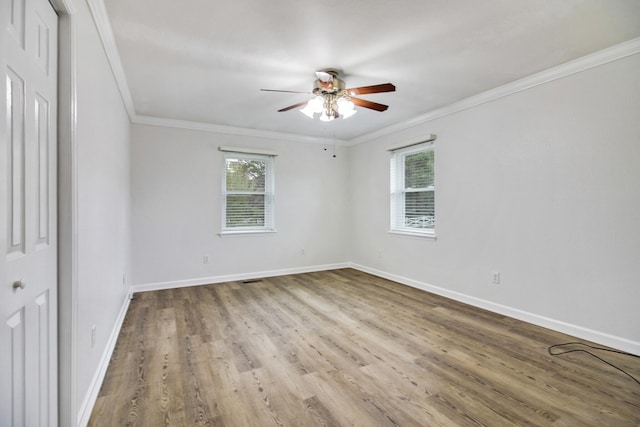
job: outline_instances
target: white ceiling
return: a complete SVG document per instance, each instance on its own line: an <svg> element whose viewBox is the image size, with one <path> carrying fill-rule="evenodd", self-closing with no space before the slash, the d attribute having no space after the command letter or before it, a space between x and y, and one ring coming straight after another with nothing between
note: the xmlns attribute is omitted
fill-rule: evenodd
<svg viewBox="0 0 640 427"><path fill-rule="evenodd" d="M323 138L351 140L412 119L433 110L640 36L640 0L287 0L103 0L124 76L136 115ZM260 92L260 88L311 91L315 71L328 68L340 69L348 88L390 82L397 87L396 92L360 96L390 106L385 113L362 109L353 117L328 123L312 120L294 110L278 113L278 109L308 99L304 94Z"/></svg>

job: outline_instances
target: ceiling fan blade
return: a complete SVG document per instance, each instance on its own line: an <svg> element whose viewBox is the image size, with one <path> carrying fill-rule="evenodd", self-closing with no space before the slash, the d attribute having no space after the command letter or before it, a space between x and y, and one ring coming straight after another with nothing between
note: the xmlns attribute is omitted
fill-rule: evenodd
<svg viewBox="0 0 640 427"><path fill-rule="evenodd" d="M283 112L288 111L295 108L304 106L305 105L310 101L308 100L301 102L278 110L278 112Z"/></svg>
<svg viewBox="0 0 640 427"><path fill-rule="evenodd" d="M374 93L391 92L396 90L395 86L390 83L381 84L347 89L346 90L349 94L354 95L370 94Z"/></svg>
<svg viewBox="0 0 640 427"><path fill-rule="evenodd" d="M381 112L386 110L388 109L388 105L381 104L359 98L351 97L350 100L356 105L361 107L370 109Z"/></svg>
<svg viewBox="0 0 640 427"><path fill-rule="evenodd" d="M300 91L282 90L263 89L259 89L262 91L274 92L293 93L299 93L310 94L313 92L305 91Z"/></svg>

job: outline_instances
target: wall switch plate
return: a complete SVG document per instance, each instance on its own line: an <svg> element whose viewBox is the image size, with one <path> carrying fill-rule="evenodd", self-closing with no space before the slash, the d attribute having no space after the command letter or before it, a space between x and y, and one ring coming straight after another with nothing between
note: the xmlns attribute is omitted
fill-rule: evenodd
<svg viewBox="0 0 640 427"><path fill-rule="evenodd" d="M500 284L500 273L497 271L492 271L491 276L492 277L491 282L494 284Z"/></svg>

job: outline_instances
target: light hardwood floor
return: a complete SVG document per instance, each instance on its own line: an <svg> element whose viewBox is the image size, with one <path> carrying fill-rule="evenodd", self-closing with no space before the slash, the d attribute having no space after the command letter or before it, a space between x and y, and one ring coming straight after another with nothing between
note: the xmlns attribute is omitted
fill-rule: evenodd
<svg viewBox="0 0 640 427"><path fill-rule="evenodd" d="M548 355L547 346L576 340L565 335L488 312L354 270L347 269L262 279L251 283L235 282L136 294L130 306L89 424L91 426L458 426L472 425L640 426L640 386L624 374L586 354L574 353L556 357ZM640 358L593 351L639 378Z"/></svg>

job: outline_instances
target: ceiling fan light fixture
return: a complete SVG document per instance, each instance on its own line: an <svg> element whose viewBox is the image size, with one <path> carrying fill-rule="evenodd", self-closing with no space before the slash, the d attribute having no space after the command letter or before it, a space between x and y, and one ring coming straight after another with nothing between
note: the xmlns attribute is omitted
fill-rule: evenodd
<svg viewBox="0 0 640 427"><path fill-rule="evenodd" d="M322 96L317 96L307 102L304 108L298 110L310 118L313 119L315 113L322 113L323 110L324 100Z"/></svg>
<svg viewBox="0 0 640 427"><path fill-rule="evenodd" d="M319 96L317 96L308 102L310 103L306 104L312 109L314 113L321 113L323 110L324 101L323 97L318 95Z"/></svg>
<svg viewBox="0 0 640 427"><path fill-rule="evenodd" d="M357 113L357 110L356 110L352 108L353 109L351 109L341 112L343 119L346 119L352 116Z"/></svg>
<svg viewBox="0 0 640 427"><path fill-rule="evenodd" d="M332 121L334 118L334 116L332 115L328 115L326 111L323 111L319 117L321 121L326 122Z"/></svg>
<svg viewBox="0 0 640 427"><path fill-rule="evenodd" d="M304 108L300 109L300 112L312 119L314 118L316 113L320 114L320 120L326 122L331 121L341 115L344 120L354 115L357 111L353 102L347 97L342 94L338 95L330 93L325 94L319 95L308 101Z"/></svg>
<svg viewBox="0 0 640 427"><path fill-rule="evenodd" d="M337 110L340 115L342 115L343 119L347 119L353 115L358 111L354 107L354 103L345 97L341 97L336 101L337 106Z"/></svg>

